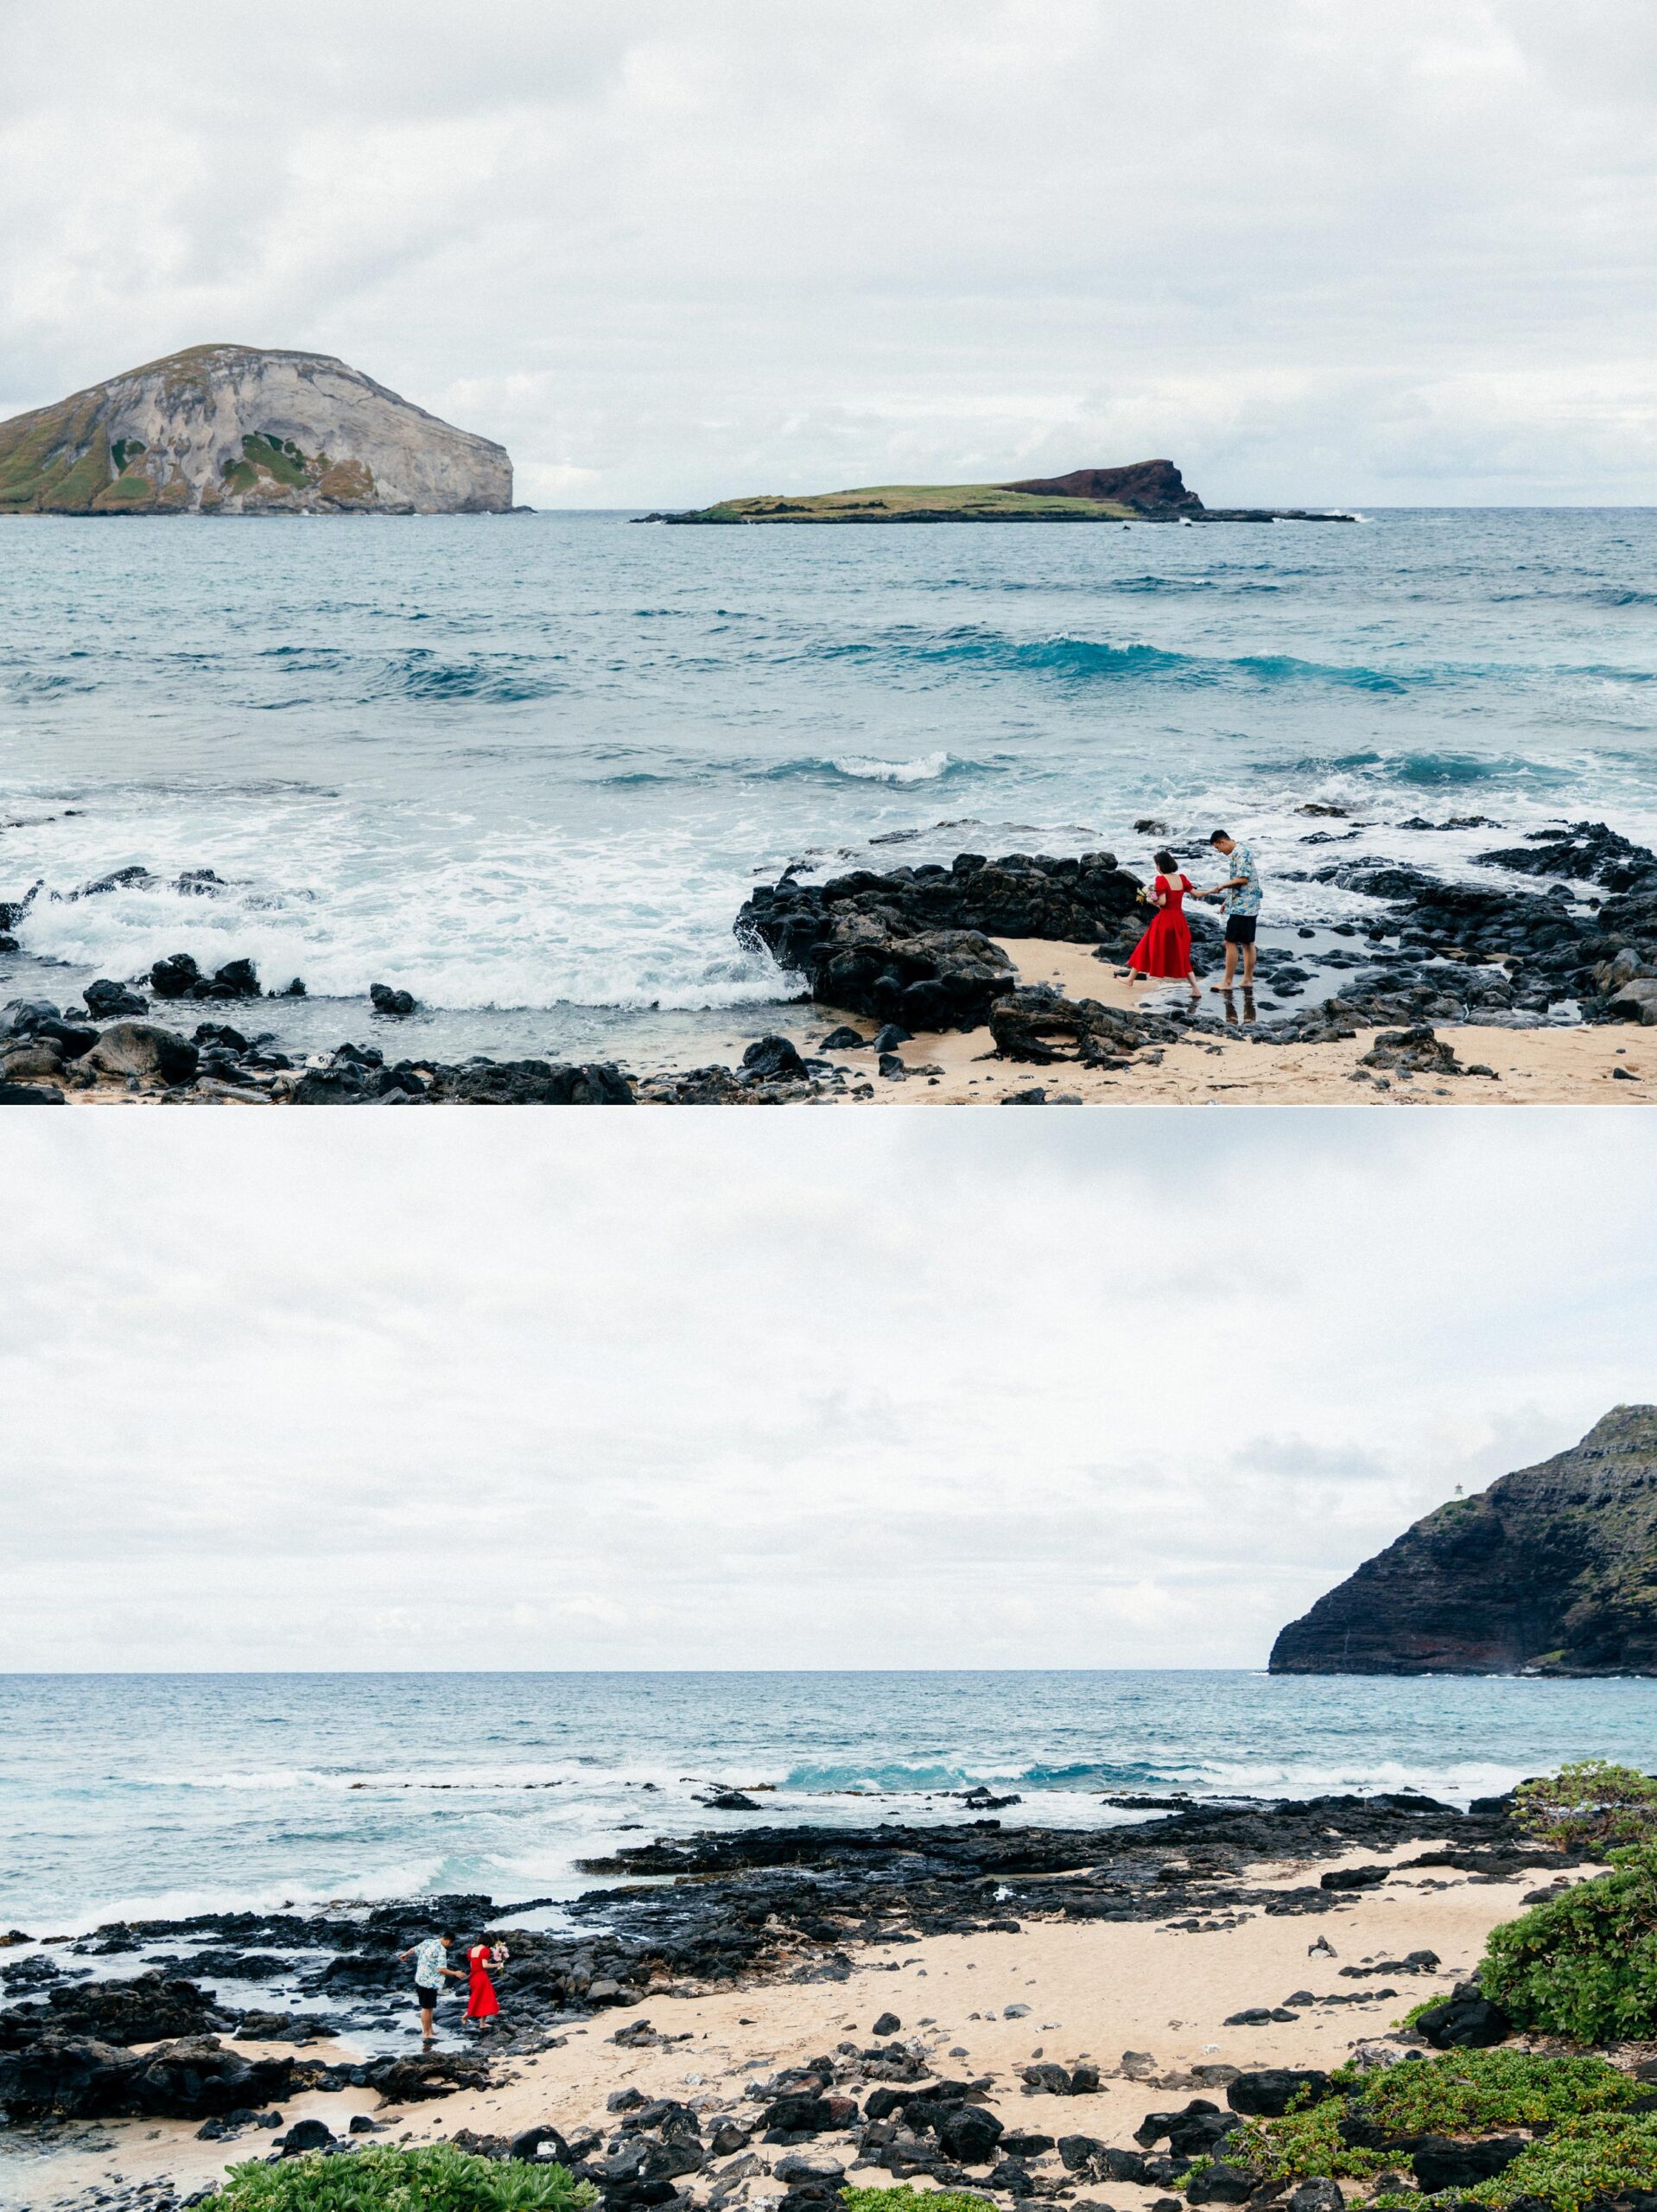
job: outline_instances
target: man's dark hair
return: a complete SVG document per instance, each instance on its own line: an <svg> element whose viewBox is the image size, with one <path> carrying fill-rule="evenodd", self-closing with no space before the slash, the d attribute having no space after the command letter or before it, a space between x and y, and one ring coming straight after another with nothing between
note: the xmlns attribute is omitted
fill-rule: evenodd
<svg viewBox="0 0 1657 2212"><path fill-rule="evenodd" d="M1165 873L1173 872L1177 870L1178 864L1174 855L1170 851L1164 849L1156 852L1153 855L1155 864L1159 870Z"/></svg>
<svg viewBox="0 0 1657 2212"><path fill-rule="evenodd" d="M1217 830L1211 834L1208 842L1212 848L1223 842L1232 842L1229 832L1224 830Z"/></svg>

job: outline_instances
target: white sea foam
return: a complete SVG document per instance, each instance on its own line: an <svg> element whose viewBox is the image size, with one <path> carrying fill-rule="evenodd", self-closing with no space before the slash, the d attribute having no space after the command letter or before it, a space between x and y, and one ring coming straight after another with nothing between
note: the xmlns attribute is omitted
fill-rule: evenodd
<svg viewBox="0 0 1657 2212"><path fill-rule="evenodd" d="M893 760L854 754L834 757L830 764L840 774L856 779L899 785L917 785L936 780L947 773L955 760L949 751L936 751L915 759Z"/></svg>

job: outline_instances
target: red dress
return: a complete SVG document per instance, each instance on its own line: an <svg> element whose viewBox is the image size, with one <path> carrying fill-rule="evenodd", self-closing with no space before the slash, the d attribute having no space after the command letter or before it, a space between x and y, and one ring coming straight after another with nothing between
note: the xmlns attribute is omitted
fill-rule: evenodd
<svg viewBox="0 0 1657 2212"><path fill-rule="evenodd" d="M1159 874L1154 879L1153 890L1165 893L1166 899L1128 958L1127 965L1151 977L1188 980L1191 975L1191 931L1182 910L1184 899L1191 886L1183 873L1172 880Z"/></svg>
<svg viewBox="0 0 1657 2212"><path fill-rule="evenodd" d="M481 1944L472 1947L467 1955L470 1971L469 1997L466 2017L471 2019L484 2019L498 2015L500 2008L486 1969L490 1955L490 1946Z"/></svg>

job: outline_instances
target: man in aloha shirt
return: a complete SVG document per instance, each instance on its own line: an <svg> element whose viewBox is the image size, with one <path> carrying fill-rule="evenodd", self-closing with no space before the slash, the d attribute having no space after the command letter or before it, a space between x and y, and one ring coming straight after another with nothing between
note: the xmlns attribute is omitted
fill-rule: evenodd
<svg viewBox="0 0 1657 2212"><path fill-rule="evenodd" d="M443 1979L461 1980L460 1973L447 1967L446 1955L452 1939L447 1933L429 1939L397 1955L398 1962L414 1957L416 2001L420 2008L423 2041L429 2045L435 2036L435 2010Z"/></svg>
<svg viewBox="0 0 1657 2212"><path fill-rule="evenodd" d="M1197 894L1206 899L1224 898L1227 918L1225 933L1225 964L1222 982L1211 987L1216 992L1229 993L1235 987L1239 951L1241 955L1243 989L1252 993L1255 976L1257 923L1262 903L1258 868L1251 848L1235 840L1227 831L1215 831L1209 842L1230 864L1228 879Z"/></svg>

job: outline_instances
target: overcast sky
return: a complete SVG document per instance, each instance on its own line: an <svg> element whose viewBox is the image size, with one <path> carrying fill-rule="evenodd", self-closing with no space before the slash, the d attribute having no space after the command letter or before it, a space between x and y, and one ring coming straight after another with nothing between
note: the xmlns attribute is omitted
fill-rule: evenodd
<svg viewBox="0 0 1657 2212"><path fill-rule="evenodd" d="M179 346L214 339L331 351L513 452L521 497L540 505L637 505L876 481L976 479L1170 454L1209 501L1657 502L1657 8L1636 0L274 0L254 10L208 0L9 0L0 85L0 414L24 409Z"/></svg>
<svg viewBox="0 0 1657 2212"><path fill-rule="evenodd" d="M1283 1623L1433 1503L1571 1443L1615 1402L1657 1397L1651 1342L1657 1153L1634 1113L1174 1112L606 1112L255 1115L88 1111L10 1117L6 1130L6 1306L0 1343L0 1665L7 1669L1259 1664Z"/></svg>

